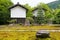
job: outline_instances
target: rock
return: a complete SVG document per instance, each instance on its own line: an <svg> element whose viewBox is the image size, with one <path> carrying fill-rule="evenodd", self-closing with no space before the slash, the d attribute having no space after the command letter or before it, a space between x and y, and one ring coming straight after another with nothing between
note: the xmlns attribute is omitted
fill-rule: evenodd
<svg viewBox="0 0 60 40"><path fill-rule="evenodd" d="M9 24L9 26L14 26L14 24Z"/></svg>
<svg viewBox="0 0 60 40"><path fill-rule="evenodd" d="M30 24L29 20L26 19L25 24L25 26L30 26Z"/></svg>
<svg viewBox="0 0 60 40"><path fill-rule="evenodd" d="M39 38L48 38L50 34L48 31L44 30L40 30L36 33L36 37Z"/></svg>

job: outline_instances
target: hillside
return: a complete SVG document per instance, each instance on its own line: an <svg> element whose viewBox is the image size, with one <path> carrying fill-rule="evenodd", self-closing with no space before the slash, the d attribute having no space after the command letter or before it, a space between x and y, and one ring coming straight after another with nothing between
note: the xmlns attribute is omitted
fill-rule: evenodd
<svg viewBox="0 0 60 40"><path fill-rule="evenodd" d="M49 6L54 9L59 7L60 3L60 0L59 0L52 2L48 3Z"/></svg>

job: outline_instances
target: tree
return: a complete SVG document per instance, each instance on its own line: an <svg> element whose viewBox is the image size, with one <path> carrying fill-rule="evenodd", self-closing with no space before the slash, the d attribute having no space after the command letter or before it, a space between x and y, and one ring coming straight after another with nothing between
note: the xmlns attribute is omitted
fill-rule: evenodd
<svg viewBox="0 0 60 40"><path fill-rule="evenodd" d="M27 4L23 5L28 9L26 17L27 17L27 21L28 19L31 25L34 21L32 17L33 17L33 16L32 12L33 8Z"/></svg>
<svg viewBox="0 0 60 40"><path fill-rule="evenodd" d="M38 7L38 11L37 15L38 13L37 19L37 23L40 24L44 23L44 18L43 11L41 7Z"/></svg>
<svg viewBox="0 0 60 40"><path fill-rule="evenodd" d="M43 23L49 23L49 20L51 22L53 15L51 10L47 4L41 3L36 7L38 7L38 11L37 22L42 24Z"/></svg>
<svg viewBox="0 0 60 40"><path fill-rule="evenodd" d="M60 24L60 8L59 10L58 8L54 10L54 18L53 23L56 24Z"/></svg>
<svg viewBox="0 0 60 40"><path fill-rule="evenodd" d="M14 4L10 1L12 0L0 0L0 24L6 24L7 22L10 18L10 13L8 9L11 5L12 5Z"/></svg>
<svg viewBox="0 0 60 40"><path fill-rule="evenodd" d="M33 8L27 4L23 5L28 9L26 17L27 16L28 17L32 17L33 16L32 12Z"/></svg>

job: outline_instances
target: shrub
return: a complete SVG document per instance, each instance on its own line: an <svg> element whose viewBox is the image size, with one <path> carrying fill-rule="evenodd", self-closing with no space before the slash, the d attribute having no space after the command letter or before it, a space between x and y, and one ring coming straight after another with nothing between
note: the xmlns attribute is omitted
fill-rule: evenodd
<svg viewBox="0 0 60 40"><path fill-rule="evenodd" d="M14 20L7 21L11 24L16 22L16 20L15 20Z"/></svg>

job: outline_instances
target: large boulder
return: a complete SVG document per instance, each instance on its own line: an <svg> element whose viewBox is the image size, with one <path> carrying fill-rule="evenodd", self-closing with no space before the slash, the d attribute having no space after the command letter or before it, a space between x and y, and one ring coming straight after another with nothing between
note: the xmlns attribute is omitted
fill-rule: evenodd
<svg viewBox="0 0 60 40"><path fill-rule="evenodd" d="M38 32L37 30L36 37L39 38L47 38L51 36L49 36L50 34L48 31L44 30L39 30Z"/></svg>

